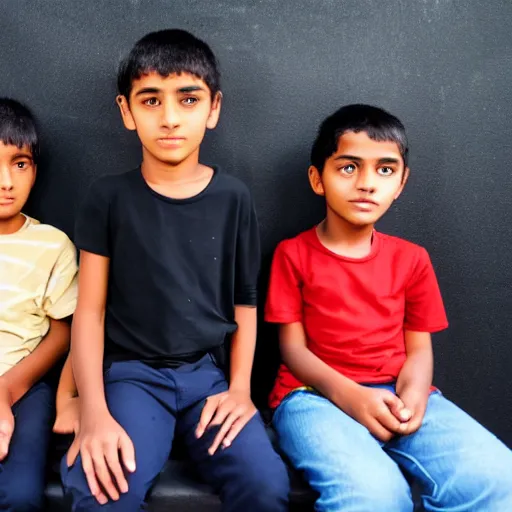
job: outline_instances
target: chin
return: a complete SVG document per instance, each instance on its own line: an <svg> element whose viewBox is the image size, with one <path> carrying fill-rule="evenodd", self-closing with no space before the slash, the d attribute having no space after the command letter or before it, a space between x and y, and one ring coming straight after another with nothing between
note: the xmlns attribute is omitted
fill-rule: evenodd
<svg viewBox="0 0 512 512"><path fill-rule="evenodd" d="M0 208L0 221L4 222L13 220L14 219L18 216L20 212L8 212L2 211L1 206Z"/></svg>

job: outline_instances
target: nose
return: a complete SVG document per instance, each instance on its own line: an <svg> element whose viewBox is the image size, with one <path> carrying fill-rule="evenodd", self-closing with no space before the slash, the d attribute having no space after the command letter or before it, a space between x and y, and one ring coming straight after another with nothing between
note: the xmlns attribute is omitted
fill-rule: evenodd
<svg viewBox="0 0 512 512"><path fill-rule="evenodd" d="M169 128L173 128L179 125L180 121L180 115L179 108L172 101L168 101L164 103L162 111L162 126Z"/></svg>
<svg viewBox="0 0 512 512"><path fill-rule="evenodd" d="M356 185L357 189L362 192L374 193L376 189L375 177L375 173L368 169L363 169L359 172Z"/></svg>
<svg viewBox="0 0 512 512"><path fill-rule="evenodd" d="M13 183L9 169L5 167L1 167L3 168L0 168L0 189L5 190L3 191L8 191L12 190L13 186Z"/></svg>

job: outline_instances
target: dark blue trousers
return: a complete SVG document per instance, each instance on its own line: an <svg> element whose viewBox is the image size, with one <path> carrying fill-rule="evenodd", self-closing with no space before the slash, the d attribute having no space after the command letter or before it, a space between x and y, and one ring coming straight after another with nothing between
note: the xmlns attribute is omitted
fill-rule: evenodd
<svg viewBox="0 0 512 512"><path fill-rule="evenodd" d="M213 440L217 429L212 429L197 440L194 433L207 397L227 390L227 383L223 372L209 354L196 363L184 365L177 369L156 369L138 361L114 362L105 375L105 388L108 406L112 415L126 431L135 446L136 472L127 475L129 491L121 496L118 501L110 501L101 507L90 493L80 458L68 469L65 456L61 464L61 475L66 492L72 496L73 511L110 511L137 512L143 509L146 494L164 466L169 456L174 436L180 435L200 476L215 489L220 496L224 512L285 512L288 507L289 479L285 465L273 449L259 414L252 418L228 449L219 449L212 457L207 451Z"/></svg>
<svg viewBox="0 0 512 512"><path fill-rule="evenodd" d="M19 401L13 406L13 413L15 417L15 428L11 441L8 455L0 465L0 509L15 512L26 512L41 511L44 507L45 469L54 413L54 391L46 382L39 382Z"/></svg>

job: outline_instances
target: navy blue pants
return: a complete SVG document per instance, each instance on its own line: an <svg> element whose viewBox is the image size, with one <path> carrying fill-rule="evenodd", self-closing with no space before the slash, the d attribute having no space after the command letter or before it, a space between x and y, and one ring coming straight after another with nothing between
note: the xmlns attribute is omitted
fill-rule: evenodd
<svg viewBox="0 0 512 512"><path fill-rule="evenodd" d="M13 413L15 417L15 428L11 441L8 455L0 465L0 510L19 512L39 511L44 509L45 468L54 412L54 391L46 382L39 382L19 401L13 406Z"/></svg>
<svg viewBox="0 0 512 512"><path fill-rule="evenodd" d="M174 436L178 434L185 444L189 455L202 479L210 484L220 496L224 512L273 512L286 511L288 507L289 479L285 465L273 449L259 414L252 418L227 449L220 449L212 456L207 453L218 429L210 429L198 440L195 436L195 430L207 397L227 390L228 386L223 372L215 363L211 355L206 355L196 363L184 365L177 369L156 369L137 361L114 362L105 374L105 389L108 407L113 417L126 431L135 446L136 472L127 474L129 492L120 495L120 499L101 506L91 494L82 467L80 456L69 469L64 456L61 465L61 475L66 492L72 496L73 511L91 511L95 510L133 512L142 511L147 492L163 468L169 456Z"/></svg>

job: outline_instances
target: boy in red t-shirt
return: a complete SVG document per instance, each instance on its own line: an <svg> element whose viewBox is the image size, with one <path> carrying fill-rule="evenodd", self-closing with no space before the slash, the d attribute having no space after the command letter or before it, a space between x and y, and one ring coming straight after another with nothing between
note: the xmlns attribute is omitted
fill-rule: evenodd
<svg viewBox="0 0 512 512"><path fill-rule="evenodd" d="M425 511L490 512L512 510L512 452L487 430L432 388L433 360L430 333L445 329L448 325L436 277L426 250L410 242L375 231L374 226L401 193L408 178L406 133L401 121L381 109L364 105L352 105L341 108L322 123L311 153L310 184L316 194L326 197L327 216L318 226L280 244L274 256L265 320L280 324L280 346L283 362L270 400L281 447L296 468L303 471L311 486L319 493L316 511L354 511L405 512L414 509L408 479L417 482Z"/></svg>

